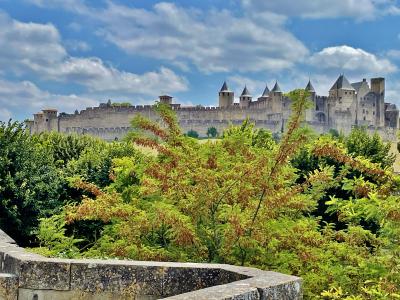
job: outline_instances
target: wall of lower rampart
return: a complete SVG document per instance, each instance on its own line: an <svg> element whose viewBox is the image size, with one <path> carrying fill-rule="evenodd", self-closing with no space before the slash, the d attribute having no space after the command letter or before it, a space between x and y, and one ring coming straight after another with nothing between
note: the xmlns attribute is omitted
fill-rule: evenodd
<svg viewBox="0 0 400 300"><path fill-rule="evenodd" d="M91 300L114 299L133 299L144 300L163 298L173 300L194 299L201 300L212 299L217 300L228 299L235 300L244 299L259 300L263 299L278 300L283 299L298 300L302 299L302 282L300 278L279 273L259 270L254 268L240 267L221 264L206 264L163 262L115 260L94 260L85 259L79 260L48 258L27 252L16 245L14 241L0 230L0 300L53 300L82 299Z"/></svg>

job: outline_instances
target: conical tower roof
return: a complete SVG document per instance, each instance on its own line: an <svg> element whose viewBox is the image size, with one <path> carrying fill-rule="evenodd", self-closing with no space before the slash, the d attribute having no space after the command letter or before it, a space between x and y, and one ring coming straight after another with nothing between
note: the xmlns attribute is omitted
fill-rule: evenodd
<svg viewBox="0 0 400 300"><path fill-rule="evenodd" d="M307 85L305 89L307 91L311 92L315 92L315 90L310 80L309 80Z"/></svg>
<svg viewBox="0 0 400 300"><path fill-rule="evenodd" d="M223 85L220 90L220 92L228 92L229 90L229 89L227 85L226 81L224 81Z"/></svg>
<svg viewBox="0 0 400 300"><path fill-rule="evenodd" d="M268 86L267 84L262 95L263 97L267 97L268 96L270 91L268 87Z"/></svg>
<svg viewBox="0 0 400 300"><path fill-rule="evenodd" d="M277 82L277 80L272 90L270 91L275 92L281 92L281 90Z"/></svg>
<svg viewBox="0 0 400 300"><path fill-rule="evenodd" d="M241 96L251 96L250 92L248 91L247 86L245 86L242 92Z"/></svg>
<svg viewBox="0 0 400 300"><path fill-rule="evenodd" d="M338 78L334 84L331 88L330 90L344 89L347 90L355 90L348 80L347 79L342 73Z"/></svg>

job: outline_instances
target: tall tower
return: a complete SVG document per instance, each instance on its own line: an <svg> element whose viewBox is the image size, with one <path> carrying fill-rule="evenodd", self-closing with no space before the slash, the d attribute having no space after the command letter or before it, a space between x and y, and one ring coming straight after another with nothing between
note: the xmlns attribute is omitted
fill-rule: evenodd
<svg viewBox="0 0 400 300"><path fill-rule="evenodd" d="M306 121L313 121L313 116L314 112L316 109L316 93L314 88L310 80L309 80L304 90L310 93L310 101L312 102L312 106L311 108L306 110Z"/></svg>
<svg viewBox="0 0 400 300"><path fill-rule="evenodd" d="M219 107L228 107L233 106L234 100L234 92L229 90L228 86L227 85L225 81L219 93Z"/></svg>
<svg viewBox="0 0 400 300"><path fill-rule="evenodd" d="M309 92L310 93L310 97L314 104L315 104L315 100L316 94L315 90L310 80L309 80L305 88L305 90Z"/></svg>
<svg viewBox="0 0 400 300"><path fill-rule="evenodd" d="M357 110L357 100L356 91L354 88L343 74L341 74L333 85L329 91L328 106L328 120L330 125L333 126L339 130L343 130L344 132L348 132L355 123L356 125L358 121Z"/></svg>
<svg viewBox="0 0 400 300"><path fill-rule="evenodd" d="M376 125L380 127L385 125L385 79L380 77L381 78L371 78L371 91L375 93L377 97L376 110Z"/></svg>
<svg viewBox="0 0 400 300"><path fill-rule="evenodd" d="M272 105L272 112L275 113L282 113L282 105L283 95L281 90L277 82L277 80L273 88L270 92L271 99Z"/></svg>
<svg viewBox="0 0 400 300"><path fill-rule="evenodd" d="M249 107L252 100L252 97L246 86L245 86L243 91L240 97L240 106L241 108L245 108Z"/></svg>

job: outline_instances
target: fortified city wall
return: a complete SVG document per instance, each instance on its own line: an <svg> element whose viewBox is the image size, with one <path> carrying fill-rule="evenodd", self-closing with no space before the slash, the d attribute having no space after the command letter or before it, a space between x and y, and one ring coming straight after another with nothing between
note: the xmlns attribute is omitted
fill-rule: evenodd
<svg viewBox="0 0 400 300"><path fill-rule="evenodd" d="M365 126L369 132L377 132L386 140L396 140L399 127L399 111L395 104L385 103L385 78L371 78L371 88L365 78L361 82L351 83L341 74L329 91L329 96L317 96L310 80L305 88L309 93L312 107L305 112L305 123L318 133L324 133L333 128L347 135L354 126ZM207 130L211 127L215 127L220 135L230 125L240 125L247 119L254 123L256 128L264 128L276 133L282 132L289 121L291 110L291 99L282 93L277 82L271 91L266 87L262 95L257 100L253 100L246 86L239 99L239 103L235 103L234 93L230 90L225 82L219 93L219 107L190 106L186 107L172 103L172 97L165 95L159 96L159 101L169 105L176 113L183 133L194 130L202 137L207 136ZM32 134L49 131L55 131L67 133L90 134L109 141L119 140L125 136L130 129L130 122L138 113L155 121L159 121L159 117L154 110L152 105L136 106L113 103L102 103L97 107L89 107L73 114L59 113L54 109L45 109L41 112L34 115L34 120L26 122Z"/></svg>

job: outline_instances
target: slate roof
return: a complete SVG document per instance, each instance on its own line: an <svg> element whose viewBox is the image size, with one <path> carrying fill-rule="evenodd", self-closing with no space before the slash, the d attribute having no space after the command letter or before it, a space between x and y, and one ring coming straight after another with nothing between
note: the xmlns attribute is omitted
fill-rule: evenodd
<svg viewBox="0 0 400 300"><path fill-rule="evenodd" d="M344 89L347 90L355 90L353 87L344 75L340 75L334 84L331 88L330 90Z"/></svg>
<svg viewBox="0 0 400 300"><path fill-rule="evenodd" d="M275 92L281 92L281 90L277 82L277 80L272 90L270 91Z"/></svg>
<svg viewBox="0 0 400 300"><path fill-rule="evenodd" d="M229 89L227 85L226 81L224 81L223 86L221 88L220 92L224 92L229 91Z"/></svg>
<svg viewBox="0 0 400 300"><path fill-rule="evenodd" d="M362 81L360 82L351 83L352 87L357 91L359 90L363 83Z"/></svg>
<svg viewBox="0 0 400 300"><path fill-rule="evenodd" d="M269 89L267 84L262 95L263 96L265 97L269 95L270 90Z"/></svg>
<svg viewBox="0 0 400 300"><path fill-rule="evenodd" d="M305 89L306 90L311 92L315 92L315 90L310 80L309 80L307 85Z"/></svg>
<svg viewBox="0 0 400 300"><path fill-rule="evenodd" d="M251 96L250 92L248 91L247 86L245 86L242 92L241 96Z"/></svg>

